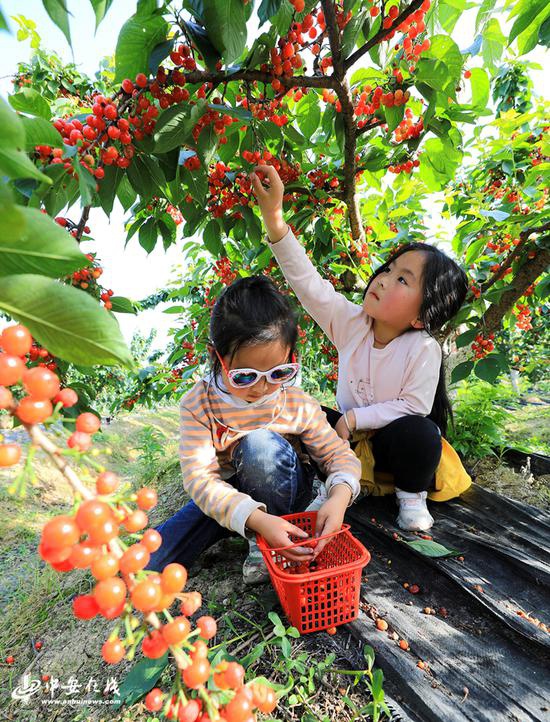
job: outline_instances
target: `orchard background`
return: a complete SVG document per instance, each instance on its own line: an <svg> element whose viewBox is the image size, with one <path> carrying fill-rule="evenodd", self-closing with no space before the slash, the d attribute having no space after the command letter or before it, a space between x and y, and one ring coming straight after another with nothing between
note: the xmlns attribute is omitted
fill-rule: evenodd
<svg viewBox="0 0 550 722"><path fill-rule="evenodd" d="M15 321L27 327L35 341L23 360L28 367L46 368L79 394L76 405L59 407L46 425L62 447L72 431L71 420L86 412L109 418L143 405L158 412L173 405L205 368L210 308L223 287L240 275L268 273L285 289L284 282L267 249L248 174L259 160L275 165L286 185L285 216L321 271L337 289L358 302L371 271L399 244L412 239L439 243L467 268L471 289L463 310L443 334L452 383L483 388L481 405L465 407L466 426L478 418L491 419L490 383L496 395L506 377L547 388L548 307L550 246L548 104L533 83L550 40L550 6L542 0L466 2L327 0L192 0L168 3L142 0L130 6L112 56L97 59L97 71L92 78L48 48L41 40L42 27L3 2L0 26L33 48L30 62L19 63L8 97L0 100L0 169L5 179L0 194L0 308L6 324ZM127 266L108 270L130 274L137 244L148 253L166 250L168 264L181 259L169 283L143 298L125 298L102 283L105 262L94 250L94 225L102 215L117 217L124 210ZM305 389L330 402L337 377L336 353L309 317L300 313L300 351ZM138 334L127 345L117 321L124 314L138 315L158 306L174 321L167 348L153 352L154 332ZM43 8L70 44L79 8L62 0L43 0ZM146 424L138 444L144 482L165 441ZM34 443L10 486L11 493L24 494L33 476ZM99 34L123 3L90 0ZM93 453L72 444L69 451L80 468L94 468ZM474 435L463 428L454 441L463 453L477 453ZM483 430L489 448L498 441L498 422ZM444 231L427 224L426 214L441 213ZM11 425L10 404L4 403L1 419Z"/></svg>

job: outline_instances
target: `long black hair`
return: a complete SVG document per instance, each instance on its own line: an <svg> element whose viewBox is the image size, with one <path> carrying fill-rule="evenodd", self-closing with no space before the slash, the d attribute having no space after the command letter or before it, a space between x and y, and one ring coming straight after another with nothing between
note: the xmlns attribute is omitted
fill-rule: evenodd
<svg viewBox="0 0 550 722"><path fill-rule="evenodd" d="M386 271L391 263L400 256L410 251L421 251L425 253L425 261L422 274L422 302L419 314L419 319L427 333L433 336L456 314L464 302L468 288L467 277L463 269L452 259L436 247L420 242L413 242L399 247L373 274L369 280L365 294L375 278ZM452 408L446 391L444 364L442 359L438 383L432 409L428 417L436 423L444 436L447 430L448 420L452 421Z"/></svg>
<svg viewBox="0 0 550 722"><path fill-rule="evenodd" d="M222 358L229 356L233 358L238 349L243 347L280 341L283 345L289 347L289 361L294 353L298 334L297 319L288 298L281 294L273 282L266 276L258 275L238 279L226 288L218 298L213 308L210 321L210 341ZM215 353L212 357L212 370L216 380L221 370L221 365Z"/></svg>

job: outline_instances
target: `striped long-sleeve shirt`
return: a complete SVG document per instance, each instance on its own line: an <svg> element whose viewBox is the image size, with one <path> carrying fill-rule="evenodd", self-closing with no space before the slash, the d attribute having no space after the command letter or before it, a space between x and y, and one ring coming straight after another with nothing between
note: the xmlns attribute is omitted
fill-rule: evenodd
<svg viewBox="0 0 550 722"><path fill-rule="evenodd" d="M349 485L354 499L360 491L361 464L346 441L342 440L330 426L318 402L298 387L281 388L275 393L251 405L218 390L215 383L207 378L199 380L182 399L180 409L180 458L184 488L203 512L225 527L245 536L245 523L255 509L267 510L264 504L239 491L225 480L236 472L229 460L236 442L250 432L263 427L281 435L291 442L301 441L310 456L327 475L327 492L334 484L345 483Z"/></svg>

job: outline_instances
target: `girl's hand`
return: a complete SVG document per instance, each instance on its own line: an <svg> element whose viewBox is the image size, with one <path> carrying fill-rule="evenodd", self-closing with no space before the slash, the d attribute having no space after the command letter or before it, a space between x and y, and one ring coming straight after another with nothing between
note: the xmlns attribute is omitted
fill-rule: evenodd
<svg viewBox="0 0 550 722"><path fill-rule="evenodd" d="M343 414L338 421L335 426L335 430L340 437L345 440L349 440L351 437L351 432L355 431L356 422L356 418L353 409L350 409Z"/></svg>
<svg viewBox="0 0 550 722"><path fill-rule="evenodd" d="M345 440L349 440L351 436L350 432L344 418L344 415L342 415L336 424L334 428L339 437Z"/></svg>
<svg viewBox="0 0 550 722"><path fill-rule="evenodd" d="M267 187L263 185L261 180L255 172L251 173L250 177L253 188L270 240L274 243L280 240L286 233L288 228L284 220L282 207L284 191L284 186L277 171L273 166L265 165L257 165L254 170L264 174Z"/></svg>
<svg viewBox="0 0 550 722"><path fill-rule="evenodd" d="M345 484L338 484L332 488L329 498L318 511L317 518L315 535L319 537L333 532L340 531L343 523L345 512L351 498L351 489ZM319 555L326 544L330 542L332 537L326 539L322 539L315 548L315 557Z"/></svg>
<svg viewBox="0 0 550 722"><path fill-rule="evenodd" d="M295 543L290 536L306 539L310 536L303 530L283 518L269 514L260 510L255 510L250 516L247 521L246 526L260 534L271 548L277 548L289 546ZM309 561L313 558L314 553L312 548L304 547L293 547L290 549L279 552L288 560L300 562Z"/></svg>

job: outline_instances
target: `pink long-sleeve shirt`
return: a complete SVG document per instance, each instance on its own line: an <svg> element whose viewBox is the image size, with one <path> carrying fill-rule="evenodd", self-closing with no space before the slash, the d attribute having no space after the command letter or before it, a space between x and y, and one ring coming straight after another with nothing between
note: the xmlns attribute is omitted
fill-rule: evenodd
<svg viewBox="0 0 550 722"><path fill-rule="evenodd" d="M270 246L287 280L301 303L336 347L339 355L339 369L336 399L341 412L354 409L357 429L378 429L405 415L427 416L431 411L438 382L441 359L441 347L427 332L419 330L408 331L395 338L382 349L374 348L373 319L365 313L362 306L353 303L335 290L330 282L322 278L306 254L305 250L290 229L281 240Z"/></svg>

